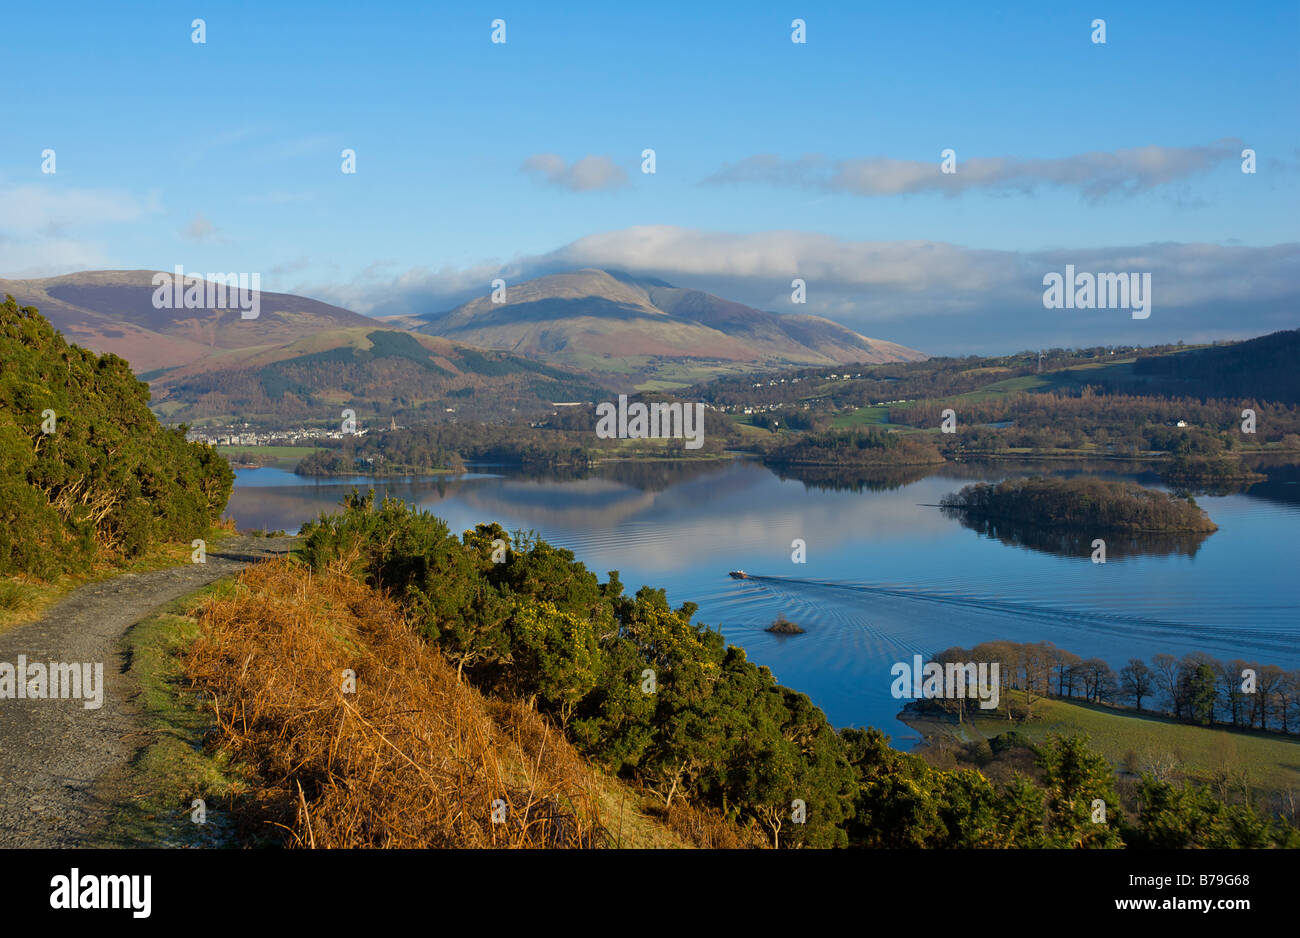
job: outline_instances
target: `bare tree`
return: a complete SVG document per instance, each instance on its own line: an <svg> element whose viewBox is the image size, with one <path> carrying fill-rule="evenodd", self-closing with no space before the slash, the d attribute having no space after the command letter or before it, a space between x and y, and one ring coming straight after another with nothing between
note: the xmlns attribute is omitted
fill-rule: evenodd
<svg viewBox="0 0 1300 938"><path fill-rule="evenodd" d="M1050 647L1045 643L1020 645L1021 653L1019 671L1027 709L1036 699L1044 695L1050 686Z"/></svg>
<svg viewBox="0 0 1300 938"><path fill-rule="evenodd" d="M1152 668L1156 686L1163 696L1170 711L1178 718L1182 715L1178 692L1178 663L1174 656L1167 654L1156 654L1152 660Z"/></svg>
<svg viewBox="0 0 1300 938"><path fill-rule="evenodd" d="M1083 660L1078 655L1063 649L1052 647L1050 653L1051 665L1056 671L1057 696L1074 696L1074 686L1077 675L1076 668Z"/></svg>
<svg viewBox="0 0 1300 938"><path fill-rule="evenodd" d="M1293 670L1286 673L1277 690L1278 700L1278 711L1281 721L1281 728L1283 733L1291 733L1290 714L1300 701L1300 670Z"/></svg>
<svg viewBox="0 0 1300 938"><path fill-rule="evenodd" d="M999 668L1000 699L1005 702L1005 716L1010 721L1012 713L1011 707L1012 701L1009 691L1016 685L1020 656L1019 646L1014 643L1003 640L996 640L978 644L971 650L972 660L976 662L997 663Z"/></svg>
<svg viewBox="0 0 1300 938"><path fill-rule="evenodd" d="M1256 668L1257 677L1256 696L1258 700L1257 710L1260 729L1267 729L1267 719L1270 712L1277 710L1279 689L1285 682L1286 671L1275 665L1265 665Z"/></svg>
<svg viewBox="0 0 1300 938"><path fill-rule="evenodd" d="M1104 660L1094 657L1082 662L1078 667L1082 682L1085 698L1090 702L1096 702L1100 700L1103 693L1113 688L1115 681L1113 672L1109 666Z"/></svg>
<svg viewBox="0 0 1300 938"><path fill-rule="evenodd" d="M1230 713L1233 726L1241 726L1246 695L1241 691L1242 671L1250 665L1240 659L1235 659L1229 662L1220 662L1217 669L1219 691Z"/></svg>
<svg viewBox="0 0 1300 938"><path fill-rule="evenodd" d="M950 665L955 669L954 674L961 677L963 683L962 692L950 698L943 694L936 701L942 709L956 715L958 723L962 723L967 709L967 694L972 692L971 687L967 687L966 675L963 665L974 661L972 652L960 647L952 647L936 654L931 660L945 667L945 688L948 669Z"/></svg>
<svg viewBox="0 0 1300 938"><path fill-rule="evenodd" d="M1132 658L1129 662L1121 671L1119 677L1120 688L1126 699L1134 699L1137 711L1141 712L1143 699L1148 698L1156 690L1156 674L1139 658Z"/></svg>

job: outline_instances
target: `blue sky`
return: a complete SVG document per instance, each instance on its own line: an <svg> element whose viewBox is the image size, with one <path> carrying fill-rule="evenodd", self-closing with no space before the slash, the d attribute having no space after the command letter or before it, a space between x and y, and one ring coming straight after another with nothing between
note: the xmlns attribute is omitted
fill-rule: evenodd
<svg viewBox="0 0 1300 938"><path fill-rule="evenodd" d="M299 292L376 314L443 309L485 290L494 275L515 279L572 266L621 266L779 311L826 314L866 333L939 353L1010 350L1044 344L1138 343L1247 335L1296 325L1300 282L1300 5L1151 3L898 4L466 4L9 2L4 16L7 82L0 102L7 145L0 154L0 277L45 276L92 268L260 271L264 289ZM1042 275L1072 262L1097 270L1153 270L1154 315L1139 323L1114 310L1067 318L1041 306ZM956 150L957 174L939 177L940 151ZM791 305L789 281L807 280L808 304ZM1258 173L1240 172L1242 147L1257 151ZM639 172L643 148L656 149L657 173ZM342 149L356 149L357 174L340 172ZM794 18L806 20L807 44L789 41ZM191 42L192 18L206 20L206 44ZM56 150L57 173L41 173L43 149ZM506 20L506 44L489 41L495 18ZM1106 19L1106 44L1090 41L1096 17Z"/></svg>

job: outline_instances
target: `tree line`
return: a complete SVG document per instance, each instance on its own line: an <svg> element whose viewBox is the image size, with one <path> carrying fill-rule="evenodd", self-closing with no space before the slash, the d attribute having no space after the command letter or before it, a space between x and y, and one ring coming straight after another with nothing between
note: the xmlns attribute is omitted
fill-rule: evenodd
<svg viewBox="0 0 1300 938"><path fill-rule="evenodd" d="M760 448L765 463L778 466L799 465L856 467L865 466L901 466L943 463L943 458L931 441L872 428L851 430L831 430L777 439Z"/></svg>
<svg viewBox="0 0 1300 938"><path fill-rule="evenodd" d="M494 425L465 422L442 422L348 437L326 449L309 455L299 462L295 470L300 475L405 474L439 470L462 471L467 463L497 463L529 467L589 469L603 458L650 456L658 458L683 458L720 454L737 437L733 423L715 412L706 410L702 447L688 451L682 438L644 439L629 445L626 440L598 438L595 433L595 418L592 406L559 409L544 426Z"/></svg>
<svg viewBox="0 0 1300 938"><path fill-rule="evenodd" d="M1300 735L1300 671L1238 658L1222 660L1198 651L1183 655L1157 654L1148 663L1134 656L1117 673L1100 657L1085 658L1047 642L1021 643L1000 640L982 643L970 649L954 647L936 654L931 660L941 663L998 662L1002 690L1017 692L1002 694L1000 710L1009 720L1019 706L1031 712L1034 701L1048 696L1102 704L1131 706L1139 713L1162 714L1187 723L1280 732L1289 735ZM933 704L962 717L971 711L971 701L934 699Z"/></svg>
<svg viewBox="0 0 1300 938"><path fill-rule="evenodd" d="M1079 449L1089 444L1122 456L1154 451L1177 455L1211 456L1239 452L1246 443L1276 443L1290 450L1300 450L1300 406L1259 401L1251 396L1232 401L1110 393L1106 395L1086 386L1077 396L1052 392L1017 392L981 400L964 399L952 401L938 398L889 407L890 422L921 429L940 427L943 410L952 407L958 415L957 433L945 435L939 442L948 454L1002 452L1014 448L1048 449L1055 448ZM1241 432L1244 409L1255 410L1256 426L1254 435ZM1180 420L1189 426L1177 427Z"/></svg>

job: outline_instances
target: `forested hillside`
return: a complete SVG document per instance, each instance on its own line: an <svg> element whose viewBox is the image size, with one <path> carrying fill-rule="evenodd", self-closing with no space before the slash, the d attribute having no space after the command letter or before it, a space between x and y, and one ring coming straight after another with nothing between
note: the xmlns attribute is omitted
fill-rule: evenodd
<svg viewBox="0 0 1300 938"><path fill-rule="evenodd" d="M1168 383L1167 393L1212 398L1248 397L1291 404L1300 404L1300 378L1295 371L1300 358L1300 329L1270 334L1234 344L1194 350L1172 356L1142 358L1135 363L1134 374L1142 378L1162 378Z"/></svg>
<svg viewBox="0 0 1300 938"><path fill-rule="evenodd" d="M135 378L126 362L113 354L100 355L67 343L33 307L21 307L9 296L0 308L0 497L0 575L19 572L45 577L86 569L97 562L131 559L163 541L199 538L224 510L234 479L228 464L209 446L185 441L185 428L164 428L149 409L149 387Z"/></svg>

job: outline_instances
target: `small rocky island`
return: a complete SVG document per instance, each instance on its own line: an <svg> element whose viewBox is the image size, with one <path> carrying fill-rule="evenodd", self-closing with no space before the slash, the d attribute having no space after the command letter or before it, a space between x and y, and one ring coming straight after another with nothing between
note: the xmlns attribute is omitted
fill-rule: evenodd
<svg viewBox="0 0 1300 938"><path fill-rule="evenodd" d="M805 630L789 620L783 615L779 615L766 630L767 632L784 635L803 634Z"/></svg>

